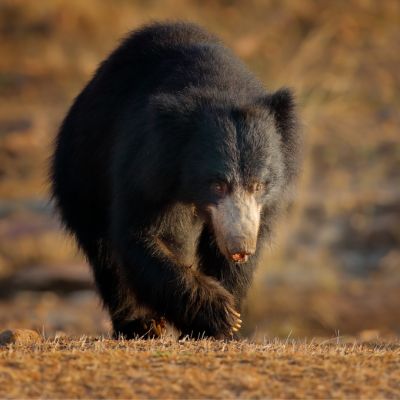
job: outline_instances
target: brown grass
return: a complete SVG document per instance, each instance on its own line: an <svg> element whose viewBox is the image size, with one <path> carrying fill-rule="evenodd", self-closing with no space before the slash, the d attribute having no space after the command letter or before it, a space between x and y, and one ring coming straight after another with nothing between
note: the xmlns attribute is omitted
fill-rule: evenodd
<svg viewBox="0 0 400 400"><path fill-rule="evenodd" d="M13 398L263 398L398 398L400 394L400 341L391 344L379 343L353 343L341 344L339 340L316 342L276 341L254 344L246 342L192 341L175 342L167 339L154 341L117 341L100 338L83 337L76 339L61 337L30 345L11 345L0 349L0 397Z"/></svg>
<svg viewBox="0 0 400 400"><path fill-rule="evenodd" d="M0 5L0 196L0 295L4 296L3 288L16 293L0 300L0 328L18 325L54 333L61 329L69 334L100 334L108 330L98 302L92 295L53 293L50 285L41 288L12 284L33 272L47 268L63 276L82 260L44 204L48 200L46 166L55 133L74 96L78 94L99 63L128 31L155 19L189 19L203 25L220 36L272 90L284 85L293 86L297 95L308 144L303 175L291 218L280 223L274 251L266 251L254 283L245 315L244 334L250 337L296 337L331 336L336 331L357 337L364 330L375 331L381 336L400 333L398 288L400 284L400 194L398 187L400 176L400 73L400 4L398 0L373 1L357 0L328 2L324 0L176 0L154 1L132 0L1 0Z"/></svg>

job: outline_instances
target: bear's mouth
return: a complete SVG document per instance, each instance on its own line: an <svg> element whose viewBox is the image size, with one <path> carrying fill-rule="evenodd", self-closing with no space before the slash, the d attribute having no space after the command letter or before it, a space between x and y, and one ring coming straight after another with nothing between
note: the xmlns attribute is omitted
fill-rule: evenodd
<svg viewBox="0 0 400 400"><path fill-rule="evenodd" d="M239 252L230 255L232 261L236 262L237 263L243 263L248 261L249 255L248 253L244 252Z"/></svg>

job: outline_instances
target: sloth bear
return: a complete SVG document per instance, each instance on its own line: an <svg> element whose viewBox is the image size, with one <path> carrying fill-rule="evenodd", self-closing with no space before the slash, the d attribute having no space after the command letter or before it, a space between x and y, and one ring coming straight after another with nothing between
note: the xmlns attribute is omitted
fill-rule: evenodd
<svg viewBox="0 0 400 400"><path fill-rule="evenodd" d="M97 288L112 321L114 335L129 338L161 335L168 322L184 335L229 338L240 328L241 303L249 287L262 244L270 238L272 225L297 174L300 144L293 96L287 88L269 94L258 79L215 37L193 23L153 23L132 33L99 67L93 78L75 100L60 128L51 165L52 194L65 226L73 234L92 267Z"/></svg>

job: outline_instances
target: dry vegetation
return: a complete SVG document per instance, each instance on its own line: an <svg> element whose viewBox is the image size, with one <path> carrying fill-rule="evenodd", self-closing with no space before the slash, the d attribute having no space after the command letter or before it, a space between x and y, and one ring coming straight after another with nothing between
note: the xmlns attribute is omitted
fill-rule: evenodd
<svg viewBox="0 0 400 400"><path fill-rule="evenodd" d="M0 397L17 398L211 398L398 398L400 394L400 343L356 343L339 344L327 341L319 343L313 342L277 341L254 344L243 342L190 341L176 342L168 340L146 341L116 341L104 339L83 337L79 339L61 337L34 344L9 345L0 350Z"/></svg>
<svg viewBox="0 0 400 400"><path fill-rule="evenodd" d="M292 332L294 336L331 335L337 330L354 335L365 329L378 329L382 332L399 332L400 236L400 194L398 188L400 173L399 98L400 76L397 71L400 60L400 4L397 0L381 2L359 0L327 2L320 0L285 1L243 0L190 1L178 0L152 1L115 0L44 0L40 1L3 0L0 5L0 190L0 292L5 300L4 308L31 299L34 304L46 303L49 296L37 290L58 292L57 302L62 316L64 301L66 313L76 304L63 295L68 291L90 288L81 259L72 243L62 232L48 205L46 165L55 132L69 104L96 67L126 32L150 20L183 18L199 22L221 36L272 89L285 85L292 86L297 93L308 142L303 177L290 219L283 222L274 244L267 251L250 298L245 332L285 336ZM32 307L31 313L14 313L20 322L25 315L27 326L41 329L44 324L52 331L63 329L71 333L104 331L103 326L94 322L89 330L72 314L66 323L53 324L48 315ZM97 305L92 299L81 306L92 311L95 321L101 320ZM2 314L0 324L8 324L12 317ZM16 299L21 290L31 291L20 300Z"/></svg>

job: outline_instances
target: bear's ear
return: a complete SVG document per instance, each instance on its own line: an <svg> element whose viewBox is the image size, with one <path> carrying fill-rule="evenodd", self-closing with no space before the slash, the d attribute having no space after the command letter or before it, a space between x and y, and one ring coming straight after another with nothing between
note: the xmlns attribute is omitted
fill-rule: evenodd
<svg viewBox="0 0 400 400"><path fill-rule="evenodd" d="M297 123L296 120L296 106L293 92L287 88L282 88L272 94L265 96L262 100L263 105L271 112L274 117L277 129L281 135L283 140L290 139L290 136L295 133Z"/></svg>
<svg viewBox="0 0 400 400"><path fill-rule="evenodd" d="M292 91L286 88L282 88L272 94L269 94L264 97L261 102L263 107L267 109L273 116L275 121L277 132L281 137L283 154L286 166L286 175L288 182L292 181L296 178L302 158L303 140L301 130L299 126L296 111L296 105Z"/></svg>

